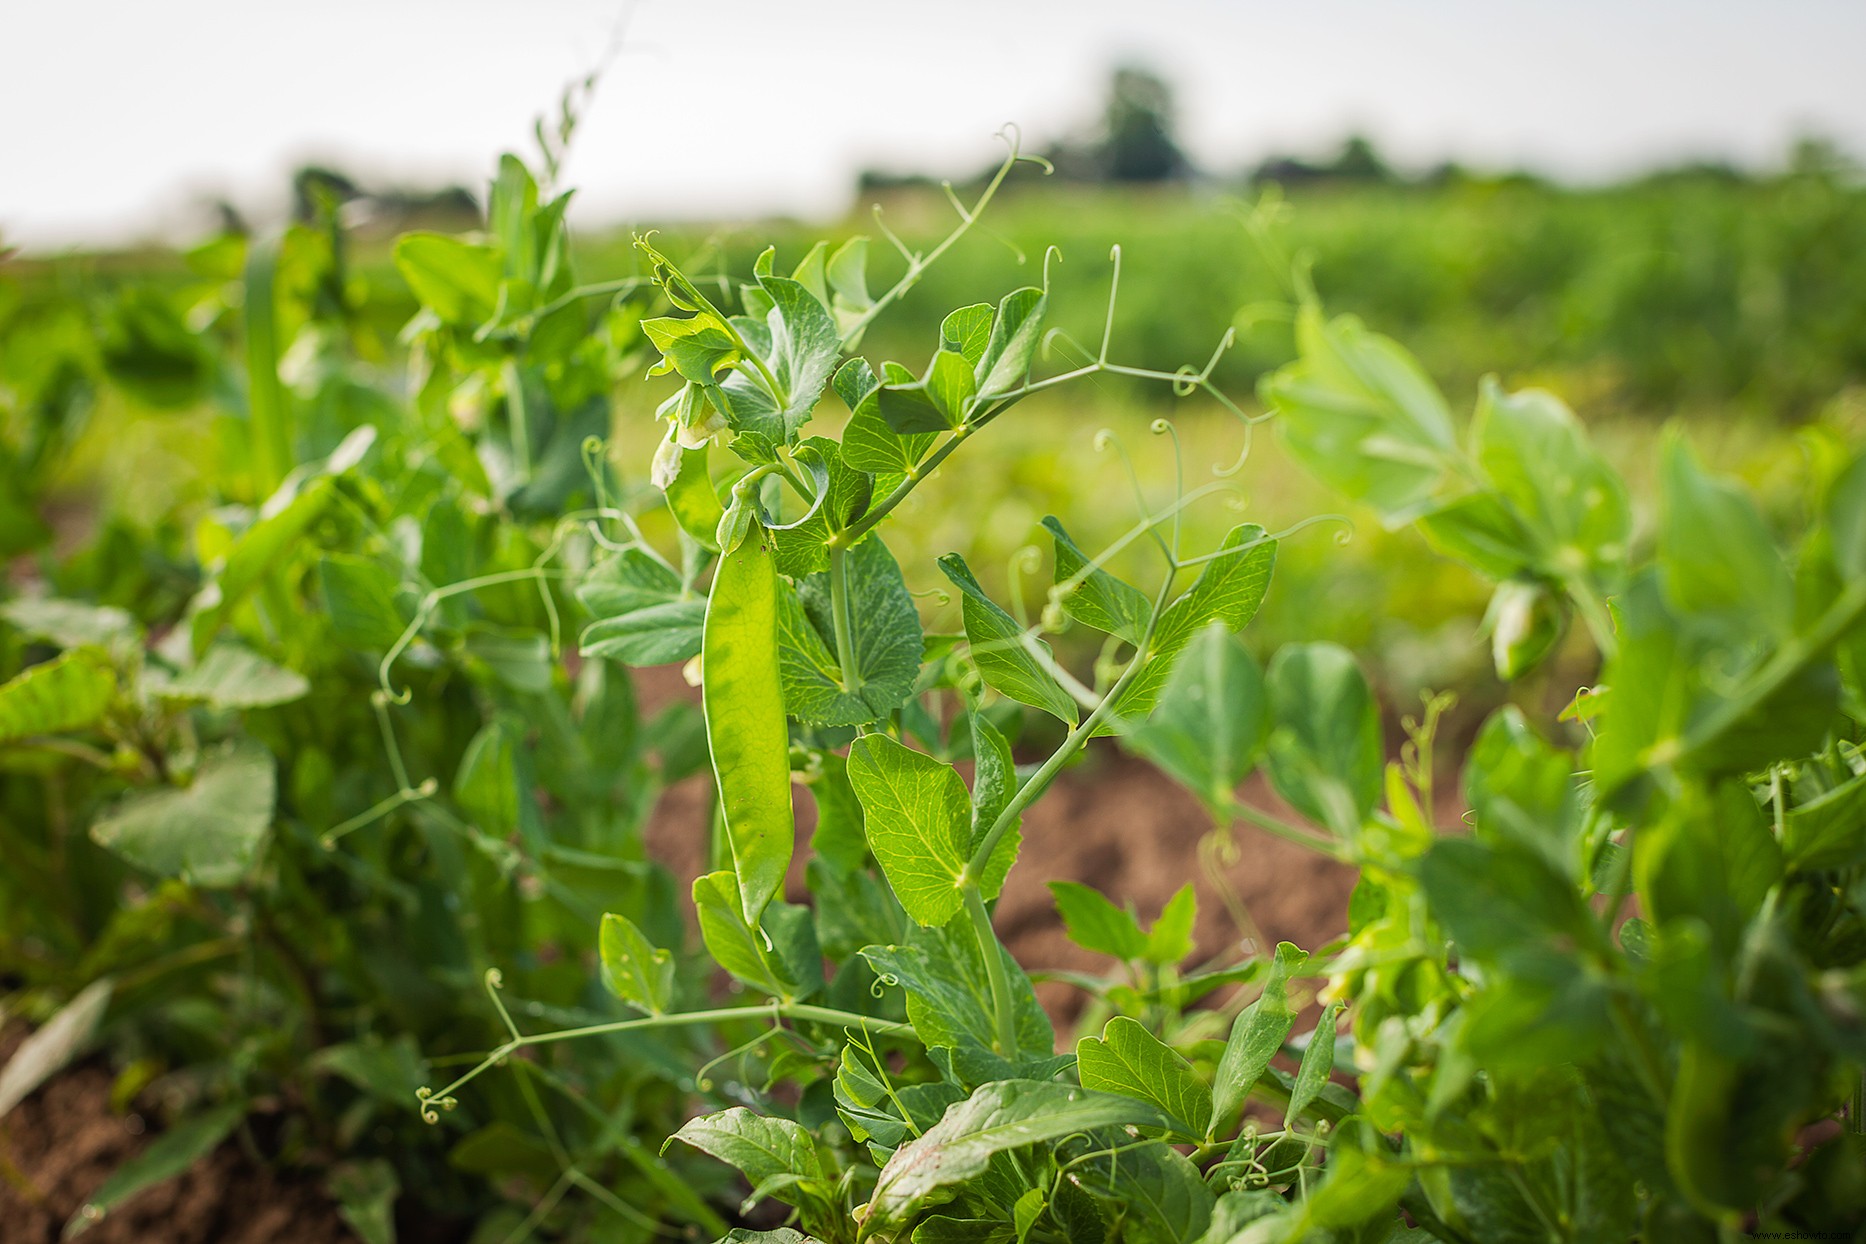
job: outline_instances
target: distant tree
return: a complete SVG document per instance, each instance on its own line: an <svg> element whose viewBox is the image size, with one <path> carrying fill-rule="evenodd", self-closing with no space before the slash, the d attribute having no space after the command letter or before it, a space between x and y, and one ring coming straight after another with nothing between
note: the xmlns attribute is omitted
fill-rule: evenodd
<svg viewBox="0 0 1866 1244"><path fill-rule="evenodd" d="M303 223L319 219L329 211L361 196L363 191L356 181L345 173L325 166L305 165L294 171L293 180L293 218Z"/></svg>
<svg viewBox="0 0 1866 1244"><path fill-rule="evenodd" d="M1131 65L1117 68L1112 77L1098 154L1103 176L1116 182L1143 182L1169 180L1186 176L1191 166L1174 138L1175 118L1171 87L1163 78L1147 69Z"/></svg>

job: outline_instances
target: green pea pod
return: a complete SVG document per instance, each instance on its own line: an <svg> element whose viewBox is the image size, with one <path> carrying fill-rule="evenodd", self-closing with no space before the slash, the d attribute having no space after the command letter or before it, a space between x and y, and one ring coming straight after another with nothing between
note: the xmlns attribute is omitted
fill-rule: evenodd
<svg viewBox="0 0 1866 1244"><path fill-rule="evenodd" d="M777 647L778 582L769 534L753 520L742 542L721 557L706 611L702 646L703 702L708 741L746 924L757 929L762 910L782 885L792 853L793 829L786 715L780 686Z"/></svg>

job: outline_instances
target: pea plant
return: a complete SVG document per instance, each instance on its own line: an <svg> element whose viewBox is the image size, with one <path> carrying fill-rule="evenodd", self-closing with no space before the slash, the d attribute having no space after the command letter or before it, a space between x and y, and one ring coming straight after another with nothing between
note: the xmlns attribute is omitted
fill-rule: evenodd
<svg viewBox="0 0 1866 1244"><path fill-rule="evenodd" d="M1655 538L1638 529L1623 481L1552 395L1486 386L1467 429L1403 349L1304 299L1296 312L1300 358L1264 382L1268 407L1291 455L1349 498L1499 582L1488 625L1499 677L1529 681L1577 617L1603 668L1554 721L1511 705L1486 722L1463 766L1464 820L1444 823L1432 747L1443 700L1431 700L1390 759L1376 698L1350 654L1327 644L1290 644L1262 668L1240 638L1268 589L1279 540L1249 523L1202 552L1182 548L1179 515L1209 489L1181 493L1092 556L1047 518L1055 577L1035 621L996 601L956 553L937 562L960 605L962 633L928 634L883 533L916 487L1021 398L1104 371L1214 394L1207 369L1161 372L1111 362L1109 336L1081 367L1038 375L1050 312L1046 283L947 314L924 367L849 356L949 239L928 253L895 242L906 276L871 295L863 240L809 250L784 276L767 250L728 307L645 238L637 243L673 313L641 322L675 388L657 410L667 429L649 469L672 517L675 549L619 540L582 577L583 652L637 665L683 663L700 687L715 790L709 868L691 888L701 942L740 997L721 1008L684 948L613 912L601 923L601 978L639 1018L510 1037L456 1082L419 1093L430 1120L458 1107L466 1085L518 1052L575 1037L706 1027L722 1049L686 1083L706 1107L668 1140L740 1173L737 1241L1265 1242L1714 1240L1759 1224L1807 1230L1859 1222L1866 908L1859 628L1866 602L1866 464L1843 437L1812 438L1816 504L1791 559L1740 488L1706 471L1680 436L1667 439ZM1246 824L1358 867L1361 876L1338 943L1194 963L1189 887L1150 926L1090 886L1051 887L1070 937L1112 962L1107 978L1071 978L1093 995L1095 1022L1066 1048L993 924L993 903L1018 860L1020 818L1063 768L1104 735L1150 760L1200 797L1222 842ZM1074 627L1102 637L1092 672L1072 671L1045 639ZM1016 723L1031 712L1055 719L1061 742L1019 762ZM1295 820L1242 801L1238 785L1261 766ZM1126 583L1109 566L1135 545L1159 551L1157 579ZM847 415L839 437L805 433L832 389ZM797 869L798 789L815 805L807 860Z"/></svg>
<svg viewBox="0 0 1866 1244"><path fill-rule="evenodd" d="M664 940L681 928L672 878L642 850L641 823L661 785L706 762L700 714L683 704L645 721L624 666L600 657L563 661L572 582L604 540L612 479L585 443L607 429L612 382L649 361L633 286L576 284L562 218L564 201L510 156L493 182L487 233L471 239L412 233L397 244L393 292L365 283L334 209L272 238L221 237L192 252L186 284L94 292L106 325L99 351L70 304L16 307L5 364L9 461L44 469L93 406L207 412L189 452L207 460L196 487L150 518L101 502L94 535L63 553L27 503L7 510L6 545L32 552L31 568L0 608L0 979L7 1013L44 1023L30 1057L8 1065L0 1116L66 1057L95 1037L121 1067L120 1101L147 1100L163 1136L89 1195L72 1235L236 1135L253 1153L321 1179L365 1240L387 1244L398 1218L478 1221L509 1234L547 1197L566 1231L647 1221L727 1226L651 1148L680 1120L675 1084L693 1043L585 1047L574 1066L540 1058L437 1133L407 1114L405 1086L496 1039L478 986L495 964L539 1013L565 1024L613 1019L619 1007L576 963L597 951L600 915L616 910Z"/></svg>

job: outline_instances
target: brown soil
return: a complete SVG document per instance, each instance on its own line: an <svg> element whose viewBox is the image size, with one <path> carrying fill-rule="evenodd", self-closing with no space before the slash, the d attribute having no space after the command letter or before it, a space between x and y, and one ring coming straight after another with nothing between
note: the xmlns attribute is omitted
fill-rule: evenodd
<svg viewBox="0 0 1866 1244"><path fill-rule="evenodd" d="M88 1197L120 1164L144 1150L153 1138L139 1114L118 1115L109 1102L114 1078L107 1067L93 1060L57 1076L0 1121L0 1238L8 1244L52 1244ZM357 1244L332 1202L312 1183L276 1174L230 1142L180 1175L148 1189L121 1205L82 1237L99 1244ZM5 1061L24 1034L19 1029L0 1039L0 1064Z"/></svg>

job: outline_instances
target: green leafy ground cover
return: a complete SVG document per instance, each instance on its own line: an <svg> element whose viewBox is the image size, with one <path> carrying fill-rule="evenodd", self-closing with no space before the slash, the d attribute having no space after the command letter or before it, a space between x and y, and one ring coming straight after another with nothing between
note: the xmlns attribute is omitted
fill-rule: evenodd
<svg viewBox="0 0 1866 1244"><path fill-rule="evenodd" d="M8 297L5 545L18 568L0 615L4 972L9 1009L45 1026L0 1084L5 1110L96 1032L112 1042L127 1096L154 1086L174 1105L170 1131L94 1196L72 1233L266 1113L279 1116L275 1160L318 1167L365 1239L438 1215L485 1239L979 1240L1041 1244L1730 1239L1745 1229L1854 1230L1866 1216L1859 1131L1866 1044L1866 764L1859 754L1866 577L1866 461L1843 413L1806 425L1767 481L1798 502L1766 510L1673 430L1641 483L1546 389L1473 382L1452 402L1403 346L1325 308L1293 264L1279 302L1287 362L1232 363L1219 313L1194 364L1132 346L1110 263L1093 318L1035 249L1019 280L912 317L999 187L988 185L939 239L788 247L739 264L642 237L635 275L579 286L550 155L541 174L504 160L483 235L402 237L392 256L416 310L377 307L333 211L274 239L221 239L190 254L187 279L77 297L25 283ZM1060 1038L994 926L992 903L1020 857L1020 815L1100 738L1155 763L1203 802L1220 843L1245 822L1360 869L1341 940L1193 959L1191 889L1148 926L1089 886L1055 886L1061 920L1109 969L1079 979L1093 1022ZM1376 689L1312 610L1259 630L1284 581L1326 585L1332 541L1252 504L1271 437L1276 456L1384 531L1374 549L1422 548L1490 595L1485 639L1463 644L1514 695L1446 765L1433 752L1444 701L1430 700L1389 751ZM980 541L944 538L953 482L1028 471L1031 444L1089 443L1132 489L1074 478L1045 522L987 519L1038 551L987 574ZM99 399L106 425L158 454L206 436L214 468L171 481L137 462L132 487L61 531L57 480ZM705 768L716 791L706 873L674 879L642 851L641 822L662 785ZM1206 413L1096 438L1074 395L1148 385ZM681 664L703 700L642 721L627 668ZM1290 811L1276 816L1234 794L1260 768ZM1440 822L1442 770L1457 773L1467 823ZM1255 403L1226 382L1262 372Z"/></svg>

